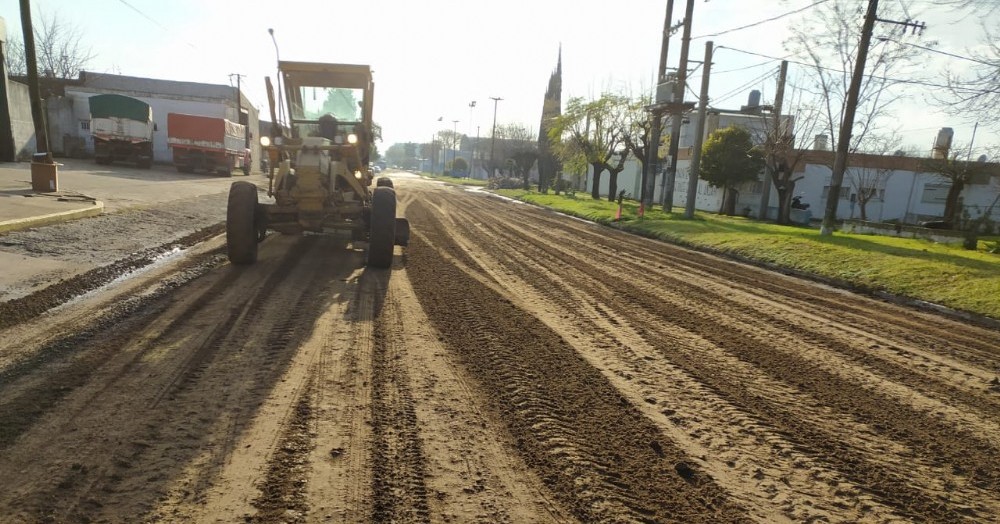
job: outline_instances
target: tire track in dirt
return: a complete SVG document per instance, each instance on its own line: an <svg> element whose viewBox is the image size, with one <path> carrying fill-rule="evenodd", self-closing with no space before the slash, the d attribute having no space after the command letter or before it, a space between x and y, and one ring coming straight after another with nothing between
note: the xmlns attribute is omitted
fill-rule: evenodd
<svg viewBox="0 0 1000 524"><path fill-rule="evenodd" d="M984 335L986 330L873 301L866 301L874 306L867 315L856 314L860 309L843 297L845 293L814 286L815 298L797 290L806 287L796 279L780 277L781 287L759 278L760 270L733 263L733 270L721 270L707 263L699 263L670 253L678 249L647 241L646 245L661 246L660 251L645 247L627 235L611 230L604 237L573 223L586 242L596 242L596 248L605 258L639 272L648 272L663 278L676 278L659 262L649 264L650 260L669 260L672 267L680 266L697 277L727 277L725 288L706 279L698 280L717 290L722 298L741 293L754 302L757 309L770 311L779 320L809 318L811 329L801 331L808 336L819 336L829 341L836 338L855 348L850 354L898 380L909 380L908 385L920 390L928 380L935 382L927 387L959 387L980 394L971 404L972 408L996 400L990 385L1000 372L996 366L997 348ZM817 312L835 311L841 322L834 326L825 321ZM949 341L924 332L958 333ZM608 235L622 241L616 246L610 246ZM881 307L897 312L895 316L881 314ZM582 244L583 240L570 237L567 243ZM939 322L950 326L946 332L936 327ZM541 227L526 223L525 227L540 231ZM911 330L896 329L900 321ZM712 261L708 255L699 255L707 262ZM914 359L920 359L925 366L916 365ZM742 273L750 274L750 278L739 278ZM853 297L855 303L865 300ZM923 322L910 321L911 316Z"/></svg>
<svg viewBox="0 0 1000 524"><path fill-rule="evenodd" d="M608 289L604 289L600 291L604 295L594 295L597 296L605 296L609 294L613 295L621 289L619 280L614 278L610 278L605 268L604 272L598 271L596 267L591 269L592 277L595 281L606 282L611 282ZM581 260L575 256L571 258L566 255L560 256L558 262L553 263L551 271L558 271L565 267L580 266ZM561 246L565 244L559 242L534 240L537 244L533 247L542 252L548 250L552 250L552 246ZM926 431L921 434L922 439L918 439L915 443L917 449L922 449L919 445L935 442L934 435L928 435ZM646 307L644 309L660 313L665 312L661 310L670 308L657 307L654 301L650 300L641 304ZM739 342L738 338L722 339L716 338L715 342L723 344L726 347L740 347L735 343ZM916 423L912 424L903 423L902 431L905 432L920 428L919 424L928 421L918 418ZM658 322L662 323L663 319L654 315L638 323L645 325L650 325L650 322ZM649 289L644 290L634 289L624 295L631 296L648 295ZM669 333L663 333L649 332L648 329L646 335L651 339L661 338L665 336L669 336ZM850 391L850 384L844 384L834 388L823 388L825 389L835 391L839 390ZM513 219L513 221L523 227L531 222L523 217ZM923 511L931 511L931 513L923 513L924 515L931 514L935 514L933 502L924 506ZM693 332L701 332L705 329L712 326L701 325L703 326L691 326ZM892 403L883 399L886 409L883 410L882 414L889 414ZM702 373L708 384L714 382L710 378L713 373ZM779 369L792 369L787 364L784 366L776 366L769 364L772 368L776 367ZM983 442L976 442L974 438L971 442L972 447L981 446ZM766 362L759 358L754 364L760 366ZM959 512L964 511L959 504L953 504L955 510L956 507ZM892 418L880 417L876 417L875 420L892 420ZM532 235L526 235L529 241L534 239L535 230ZM521 243L520 242L506 242L513 247ZM862 411L862 414L870 417L873 413ZM920 493L912 493L913 498L919 498ZM822 384L828 381L821 378L818 382ZM794 367L802 362L790 362ZM826 399L827 401L836 400L834 396ZM954 450L951 453L952 458L956 458ZM954 441L946 440L949 444L954 445ZM854 468L848 467L845 471L849 472ZM945 428L939 426L936 430L940 431ZM955 450L962 449L962 446L956 446ZM871 420L863 415L861 419ZM822 438L824 435L816 435L817 438ZM809 369L798 366L797 369ZM588 262L596 264L596 261L588 261ZM567 247L566 252L572 251ZM462 219L455 222L464 222ZM948 435L949 431L942 434ZM798 386L805 386L802 383ZM965 464L972 464L970 461ZM615 266L605 266L609 268ZM765 416L763 420L768 420ZM515 248L519 250L524 248ZM803 376L809 376L807 373ZM663 351L667 351L666 347ZM885 431L884 427L881 431ZM509 208L507 213L510 213ZM891 471L886 472L891 474ZM658 299L663 297L657 297Z"/></svg>
<svg viewBox="0 0 1000 524"><path fill-rule="evenodd" d="M671 335L647 327L666 322L696 333L779 381L814 396L823 406L837 407L851 420L875 421L870 427L873 433L909 444L911 448L925 454L924 467L937 475L925 475L924 480L932 484L921 491L913 491L909 484L913 481L868 459L868 470L882 482L890 482L891 488L872 489L875 493L893 494L910 504L909 513L917 515L940 515L942 501L953 518L967 518L991 511L976 501L996 483L996 470L983 464L995 463L995 453L988 443L926 413L917 412L895 403L877 392L866 391L863 398L854 398L863 390L847 379L820 368L792 353L775 352L774 340L761 339L757 332L744 327L751 324L734 323L725 316L711 313L713 309L698 308L696 301L661 293L650 287L642 288L609 273L596 262L585 262L578 258L575 250L556 248L530 234L519 234L516 230L510 235L520 235L520 240L551 256L555 253L565 263L573 263L577 270L590 275L593 280L608 284L605 295L630 297L629 303L615 304L615 310L637 309L636 314L653 313L638 323L649 340L660 340ZM838 456L855 456L854 462L865 463L863 458L841 443L836 450ZM822 433L811 427L802 427L796 431L815 435L812 440L820 440ZM712 384L712 375L727 374L722 369L702 374L701 380ZM927 496L940 491L948 493L935 502ZM956 495L962 496L964 503L948 503L948 499ZM686 292L697 294L697 286L688 282ZM665 346L672 359L679 359L672 347ZM943 485L938 485L937 477L944 478ZM771 416L779 417L780 409ZM840 468L847 473L853 468ZM863 478L855 478L855 482L863 482ZM784 418L793 418L790 412Z"/></svg>
<svg viewBox="0 0 1000 524"><path fill-rule="evenodd" d="M863 299L840 291L831 290L792 278L767 278L763 270L737 263L720 263L719 259L711 255L688 250L660 242L654 242L606 227L574 221L559 220L552 212L531 209L532 220L524 222L526 226L549 224L548 233L568 242L586 245L612 255L626 255L648 270L667 270L661 261L668 261L672 269L680 268L695 273L724 279L729 283L759 295L766 290L768 299L788 304L805 312L812 309L835 311L847 321L860 327L865 332L879 332L901 344L941 350L956 358L965 358L976 364L995 362L998 352L997 346L983 336L984 331L994 331L924 312L900 307L876 300Z"/></svg>
<svg viewBox="0 0 1000 524"><path fill-rule="evenodd" d="M9 446L38 419L50 411L67 395L88 381L94 370L134 341L117 335L122 329L140 331L147 330L167 308L170 294L218 265L217 255L209 254L191 261L188 267L192 269L155 285L152 291L128 298L115 304L86 327L72 334L58 337L36 350L28 357L0 372L0 441L0 450Z"/></svg>
<svg viewBox="0 0 1000 524"><path fill-rule="evenodd" d="M489 392L492 406L502 415L521 453L559 500L578 518L588 522L626 519L647 522L678 520L690 522L745 522L744 511L730 502L723 491L693 465L684 461L685 455L660 437L659 432L561 338L535 319L452 266L442 266L427 249L425 234L438 246L446 233L434 229L433 224L424 221L418 205L410 205L409 217L420 224L410 256L409 272L417 294L448 346L462 356L463 361Z"/></svg>
<svg viewBox="0 0 1000 524"><path fill-rule="evenodd" d="M415 405L405 362L405 348L399 347L389 335L391 330L386 318L398 318L384 310L392 305L392 298L388 296L389 271L367 271L364 277L376 280L377 291L373 305L374 323L372 362L372 417L373 451L372 463L373 521L378 522L430 523L427 489L424 481L426 470L415 410Z"/></svg>
<svg viewBox="0 0 1000 524"><path fill-rule="evenodd" d="M540 311L576 311L573 315L560 315L556 323L565 325L560 332L589 357L620 389L633 391L633 404L646 409L648 418L659 422L663 431L710 471L715 479L735 497L744 502L761 522L830 520L899 520L899 516L875 502L838 472L796 449L795 445L713 392L710 388L667 360L632 329L628 320L619 317L599 301L615 292L606 288L590 295L560 277L562 268L538 271L529 250L514 249L490 252L500 266L493 271L506 273L507 286ZM479 229L474 236L495 244L512 245L509 240ZM510 282L518 280L531 284L527 290ZM665 333L663 337L677 339L676 334ZM543 299L537 290L548 290Z"/></svg>

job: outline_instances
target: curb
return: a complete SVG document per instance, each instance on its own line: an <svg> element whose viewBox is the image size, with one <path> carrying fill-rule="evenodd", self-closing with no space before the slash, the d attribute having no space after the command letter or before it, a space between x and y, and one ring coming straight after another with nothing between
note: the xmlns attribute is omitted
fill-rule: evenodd
<svg viewBox="0 0 1000 524"><path fill-rule="evenodd" d="M104 213L104 203L100 201L95 201L91 207L72 210L24 218L9 220L0 222L0 233L48 225L83 218L97 216Z"/></svg>

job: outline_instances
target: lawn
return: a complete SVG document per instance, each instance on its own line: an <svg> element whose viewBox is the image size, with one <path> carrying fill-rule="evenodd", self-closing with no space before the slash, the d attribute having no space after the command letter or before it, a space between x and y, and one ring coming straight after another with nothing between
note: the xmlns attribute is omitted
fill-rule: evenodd
<svg viewBox="0 0 1000 524"><path fill-rule="evenodd" d="M643 219L637 217L638 205L637 201L624 201L622 221L614 221L617 205L605 200L592 200L589 195L561 196L516 190L498 190L500 194L635 233L680 244L736 256L844 282L851 286L870 291L880 290L1000 319L1000 255L985 252L986 241L980 240L978 252L928 241L878 236L835 233L828 237L820 236L818 228L786 226L758 222L740 217L729 217L699 212L693 220L684 219L678 207L673 214L657 209L648 211ZM997 237L985 240L996 242Z"/></svg>

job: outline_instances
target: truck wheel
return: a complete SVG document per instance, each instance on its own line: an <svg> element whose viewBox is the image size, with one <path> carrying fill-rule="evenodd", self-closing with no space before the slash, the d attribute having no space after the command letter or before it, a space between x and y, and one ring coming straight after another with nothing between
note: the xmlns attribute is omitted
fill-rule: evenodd
<svg viewBox="0 0 1000 524"><path fill-rule="evenodd" d="M390 178L386 177L379 177L376 181L376 187L386 187L393 188L394 186L393 182Z"/></svg>
<svg viewBox="0 0 1000 524"><path fill-rule="evenodd" d="M368 267L387 268L391 267L394 247L396 222L395 218L396 204L396 198L394 190L389 187L376 187L373 193L368 254Z"/></svg>
<svg viewBox="0 0 1000 524"><path fill-rule="evenodd" d="M255 222L255 214L257 206L257 189L255 185L248 182L242 181L231 184L228 200L226 226L227 252L230 263L238 265L246 265L254 263L257 257L257 242L258 234Z"/></svg>

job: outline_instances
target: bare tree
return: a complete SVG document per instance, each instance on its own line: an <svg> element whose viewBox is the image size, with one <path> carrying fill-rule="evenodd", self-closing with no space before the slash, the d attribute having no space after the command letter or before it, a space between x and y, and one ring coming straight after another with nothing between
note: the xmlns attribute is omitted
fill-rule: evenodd
<svg viewBox="0 0 1000 524"><path fill-rule="evenodd" d="M950 69L945 72L945 77L948 88L944 94L936 93L932 96L937 102L959 109L958 113L970 121L984 122L989 127L1000 130L1000 55L1000 36L985 28L984 46L986 51L975 51L969 52L975 63L968 74L959 74Z"/></svg>
<svg viewBox="0 0 1000 524"><path fill-rule="evenodd" d="M56 13L41 12L34 27L34 33L38 71L39 77L56 78L77 78L94 57L92 49L84 44L83 32L80 27L66 21ZM8 41L5 56L9 73L13 75L27 75L23 42L19 39L13 37Z"/></svg>
<svg viewBox="0 0 1000 524"><path fill-rule="evenodd" d="M961 211L959 203L959 199L964 188L976 177L989 171L990 165L985 162L970 161L967 148L958 147L953 150L951 155L941 159L927 159L922 162L922 169L935 174L944 181L950 184L946 198L943 219L954 226L959 224L961 217ZM965 155L966 160L959 160Z"/></svg>
<svg viewBox="0 0 1000 524"><path fill-rule="evenodd" d="M825 132L830 138L832 150L836 150L839 127L844 115L848 90L859 47L862 12L857 10L858 4L847 0L833 0L814 8L804 23L793 27L792 36L784 42L785 48L810 63L811 90L815 97L815 103L821 110L819 114ZM887 35L897 26L879 26L868 52L865 75L862 82L849 151L857 151L863 144L868 133L878 128L890 114L890 107L902 96L893 88L912 76L917 66L920 50L888 38L878 38ZM909 2L901 0L900 4L884 5L879 15L889 19L908 9Z"/></svg>
<svg viewBox="0 0 1000 524"><path fill-rule="evenodd" d="M531 169L539 158L539 151L537 137L533 131L524 125L514 123L498 126L497 137L502 139L501 144L502 157L509 161L513 169L522 180L522 188L526 190L530 188L530 175Z"/></svg>
<svg viewBox="0 0 1000 524"><path fill-rule="evenodd" d="M847 171L850 186L856 199L860 214L860 220L867 220L867 204L873 200L881 200L884 196L885 186L893 172L892 168L884 165L861 165L850 167ZM901 137L894 134L886 134L870 135L868 153L883 155L894 154L898 149L902 141Z"/></svg>
<svg viewBox="0 0 1000 524"><path fill-rule="evenodd" d="M600 181L611 157L623 144L621 129L610 112L611 96L605 95L599 99L588 102L581 98L574 98L569 101L563 114L554 120L549 134L554 137L561 137L564 142L573 146L560 148L560 153L570 152L575 155L581 155L592 168L594 173L591 194L593 199L600 199ZM563 162L573 163L574 159L562 157Z"/></svg>
<svg viewBox="0 0 1000 524"><path fill-rule="evenodd" d="M791 205L796 183L804 177L800 174L796 176L797 169L812 146L815 132L825 128L821 109L816 105L803 103L803 98L807 93L799 87L791 85L789 90L787 107L793 108L790 117L782 117L776 121L773 113L763 113L761 125L754 129L754 140L764 152L764 158L770 178L763 183L773 183L778 199L778 214L776 222L780 224L790 224Z"/></svg>

